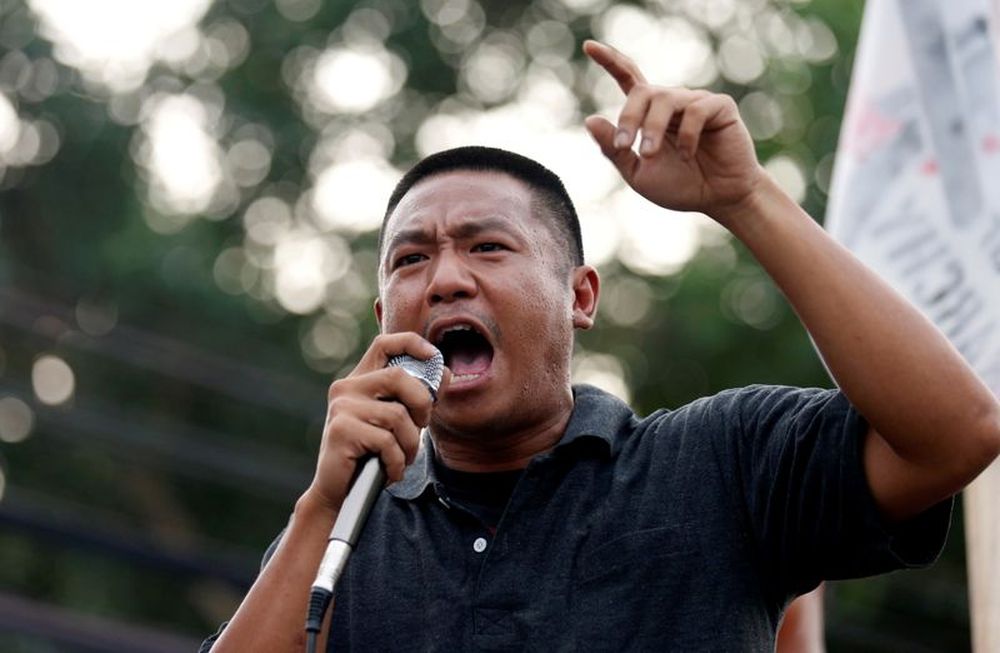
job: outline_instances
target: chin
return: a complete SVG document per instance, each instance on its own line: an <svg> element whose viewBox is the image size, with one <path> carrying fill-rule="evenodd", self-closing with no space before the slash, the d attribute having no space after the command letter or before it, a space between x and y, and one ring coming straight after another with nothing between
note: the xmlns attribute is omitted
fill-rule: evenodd
<svg viewBox="0 0 1000 653"><path fill-rule="evenodd" d="M511 424L507 417L497 415L483 406L481 402L473 399L462 401L449 401L447 405L436 408L432 416L429 427L433 433L470 439L478 439L498 431L507 430Z"/></svg>

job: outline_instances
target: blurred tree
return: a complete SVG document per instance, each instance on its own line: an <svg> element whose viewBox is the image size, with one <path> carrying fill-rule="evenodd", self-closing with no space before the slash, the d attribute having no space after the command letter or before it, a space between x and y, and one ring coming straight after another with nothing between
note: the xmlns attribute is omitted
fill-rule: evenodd
<svg viewBox="0 0 1000 653"><path fill-rule="evenodd" d="M580 128L588 112L614 112L621 98L578 54L583 38L597 36L625 50L661 83L703 85L735 95L768 167L814 216L822 216L861 12L861 0L732 0L613 3L608 0L548 0L489 3L472 0L325 2L318 0L179 0L172 2L5 0L0 5L0 523L0 580L5 596L197 637L229 615L254 573L256 559L285 520L295 495L308 483L329 379L351 368L374 334L374 235L388 191L404 167L430 151L461 143L497 144L534 156L563 175L581 209L589 258L601 267L606 289L598 328L580 337L576 377L613 389L644 411L749 382L829 385L809 341L771 283L730 239L702 217L661 215L630 196ZM968 647L961 537L953 537L942 564L927 572L838 585L829 590L830 650L950 650ZM57 614L38 622L0 618L0 627L18 631L16 650L45 651L67 622Z"/></svg>

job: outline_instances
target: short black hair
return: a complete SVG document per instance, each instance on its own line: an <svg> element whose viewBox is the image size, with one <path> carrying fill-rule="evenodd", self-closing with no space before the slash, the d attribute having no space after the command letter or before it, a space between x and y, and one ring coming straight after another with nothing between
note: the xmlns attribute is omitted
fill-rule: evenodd
<svg viewBox="0 0 1000 653"><path fill-rule="evenodd" d="M533 190L533 206L536 202L550 217L548 222L567 245L570 263L575 266L582 265L584 261L581 231L576 210L560 178L553 172L541 164L529 158L503 149L481 146L464 146L442 151L425 157L408 170L398 183L390 196L379 233L377 246L380 254L383 246L386 225L392 213L405 194L419 181L437 174L459 170L503 173L526 183Z"/></svg>

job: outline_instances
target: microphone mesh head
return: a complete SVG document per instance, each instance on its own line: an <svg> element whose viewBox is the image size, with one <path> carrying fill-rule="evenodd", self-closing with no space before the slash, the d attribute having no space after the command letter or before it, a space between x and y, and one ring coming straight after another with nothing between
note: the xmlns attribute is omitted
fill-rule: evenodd
<svg viewBox="0 0 1000 653"><path fill-rule="evenodd" d="M394 356L388 360L387 367L399 367L412 376L420 380L427 386L435 400L438 389L442 380L444 363L443 355L435 348L435 353L429 360L419 360L406 354Z"/></svg>

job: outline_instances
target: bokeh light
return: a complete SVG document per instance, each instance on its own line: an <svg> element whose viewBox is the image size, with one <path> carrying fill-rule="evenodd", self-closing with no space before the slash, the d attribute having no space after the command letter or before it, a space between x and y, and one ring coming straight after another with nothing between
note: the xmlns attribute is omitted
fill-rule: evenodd
<svg viewBox="0 0 1000 653"><path fill-rule="evenodd" d="M525 63L525 55L519 37L509 33L498 31L492 33L472 50L461 66L459 80L463 88L479 101L488 104L500 102L508 97L517 89Z"/></svg>
<svg viewBox="0 0 1000 653"><path fill-rule="evenodd" d="M313 193L313 204L319 224L326 228L352 232L361 232L377 229L381 223L386 201L401 173L383 159L372 157L340 162L328 167L319 174Z"/></svg>
<svg viewBox="0 0 1000 653"><path fill-rule="evenodd" d="M343 276L350 265L350 248L342 239L333 234L319 235L303 227L290 232L278 242L273 252L274 293L281 306L291 313L308 314L318 309L325 301L327 285Z"/></svg>
<svg viewBox="0 0 1000 653"><path fill-rule="evenodd" d="M306 81L308 97L316 108L328 113L363 113L398 92L406 78L406 67L398 56L386 50L379 44L369 44L365 49L332 48L322 53L312 65L310 78Z"/></svg>
<svg viewBox="0 0 1000 653"><path fill-rule="evenodd" d="M6 158L7 154L13 150L18 141L21 129L21 125L16 111L9 99L0 93L0 157Z"/></svg>
<svg viewBox="0 0 1000 653"><path fill-rule="evenodd" d="M73 397L76 383L75 376L69 365L61 358L54 355L42 355L35 360L31 373L32 386L36 397L41 403L54 406L66 403Z"/></svg>
<svg viewBox="0 0 1000 653"><path fill-rule="evenodd" d="M790 155L777 155L768 160L765 164L765 168L776 181L795 201L800 203L804 200L807 187L807 180L801 165Z"/></svg>
<svg viewBox="0 0 1000 653"><path fill-rule="evenodd" d="M679 16L658 16L638 6L620 4L610 8L600 16L595 25L595 33L599 38L632 56L647 78L665 86L702 86L712 83L718 75L707 34L696 25ZM602 109L616 107L621 103L620 95L604 96ZM602 86L609 87L606 81Z"/></svg>
<svg viewBox="0 0 1000 653"><path fill-rule="evenodd" d="M34 412L25 402L17 398L8 396L0 398L0 441L8 443L17 443L26 439L32 432L34 425Z"/></svg>
<svg viewBox="0 0 1000 653"><path fill-rule="evenodd" d="M608 392L628 403L631 399L631 391L626 381L624 369L620 360L614 356L607 354L588 352L578 348L574 356L572 374L573 382L592 385Z"/></svg>
<svg viewBox="0 0 1000 653"><path fill-rule="evenodd" d="M87 78L116 92L125 92L136 88L144 82L149 69L157 59L178 55L177 48L186 48L192 53L196 47L190 42L199 38L191 31L210 6L210 0L172 0L168 2L139 2L132 0L90 0L83 2L72 0L29 0L29 5L41 20L40 32L54 43L54 55L60 61L81 70ZM173 53L167 44L173 39Z"/></svg>
<svg viewBox="0 0 1000 653"><path fill-rule="evenodd" d="M648 314L653 304L653 296L648 284L643 279L629 276L616 276L609 279L602 289L601 296L601 314L617 326L632 327L637 326Z"/></svg>
<svg viewBox="0 0 1000 653"><path fill-rule="evenodd" d="M278 10L286 19L296 22L301 22L309 20L318 12L322 5L322 0L275 0L275 5Z"/></svg>
<svg viewBox="0 0 1000 653"><path fill-rule="evenodd" d="M665 275L677 272L696 254L699 246L698 220L703 219L699 214L671 211L658 207L628 189L623 189L615 193L611 203L611 212L623 224L623 236L619 249L619 259L636 273L650 275Z"/></svg>
<svg viewBox="0 0 1000 653"><path fill-rule="evenodd" d="M755 271L751 274L735 278L724 287L721 297L723 314L731 316L756 329L767 330L775 326L781 316L779 310L782 304L780 296L772 281Z"/></svg>
<svg viewBox="0 0 1000 653"><path fill-rule="evenodd" d="M208 108L200 99L190 94L155 96L149 100L143 126L144 144L140 151L140 161L151 173L150 198L154 206L162 212L186 214L199 213L209 208L223 181L222 152L210 131L212 127L212 116Z"/></svg>
<svg viewBox="0 0 1000 653"><path fill-rule="evenodd" d="M94 337L98 337L106 335L112 331L118 322L118 307L113 301L82 298L76 304L74 312L77 324L82 332Z"/></svg>

